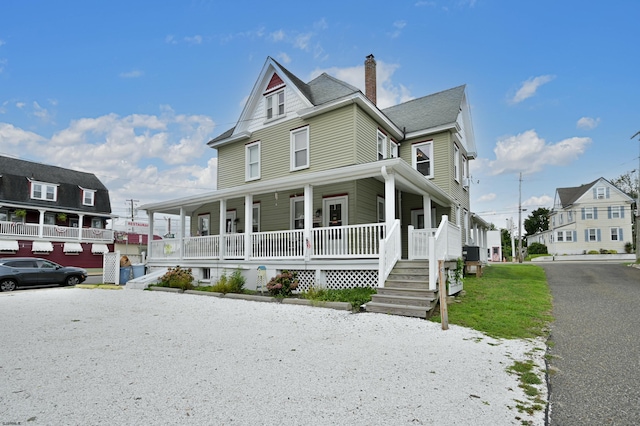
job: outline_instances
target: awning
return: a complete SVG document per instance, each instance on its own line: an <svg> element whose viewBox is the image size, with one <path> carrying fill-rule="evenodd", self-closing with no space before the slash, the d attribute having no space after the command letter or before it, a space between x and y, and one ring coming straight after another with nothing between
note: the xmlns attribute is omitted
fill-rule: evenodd
<svg viewBox="0 0 640 426"><path fill-rule="evenodd" d="M83 249L80 243L75 243L65 242L64 244L63 251L66 253L78 253L83 251Z"/></svg>
<svg viewBox="0 0 640 426"><path fill-rule="evenodd" d="M0 240L0 251L18 251L19 247L18 242L17 240Z"/></svg>
<svg viewBox="0 0 640 426"><path fill-rule="evenodd" d="M53 250L53 246L51 242L47 241L33 241L32 246L32 252L52 252Z"/></svg>
<svg viewBox="0 0 640 426"><path fill-rule="evenodd" d="M108 246L105 244L92 244L92 253L95 254L101 254L108 253L109 251Z"/></svg>

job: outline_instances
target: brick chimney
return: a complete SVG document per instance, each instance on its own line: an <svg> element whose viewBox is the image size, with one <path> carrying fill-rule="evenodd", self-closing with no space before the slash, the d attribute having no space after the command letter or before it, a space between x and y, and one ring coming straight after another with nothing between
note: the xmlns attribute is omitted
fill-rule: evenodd
<svg viewBox="0 0 640 426"><path fill-rule="evenodd" d="M369 54L366 58L364 65L365 69L365 93L366 97L370 99L375 105L377 101L376 84L377 86L376 75L376 62L373 54Z"/></svg>

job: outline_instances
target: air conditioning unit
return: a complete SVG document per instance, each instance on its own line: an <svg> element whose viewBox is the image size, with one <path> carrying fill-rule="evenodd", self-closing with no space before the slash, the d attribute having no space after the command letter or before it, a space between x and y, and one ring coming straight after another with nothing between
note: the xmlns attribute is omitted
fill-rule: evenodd
<svg viewBox="0 0 640 426"><path fill-rule="evenodd" d="M469 188L471 182L471 178L467 177L466 177L462 179L463 187L467 189Z"/></svg>

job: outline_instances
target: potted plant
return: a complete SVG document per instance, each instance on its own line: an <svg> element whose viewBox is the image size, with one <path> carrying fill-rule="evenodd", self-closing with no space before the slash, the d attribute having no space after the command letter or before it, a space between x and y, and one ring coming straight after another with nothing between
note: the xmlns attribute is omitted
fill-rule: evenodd
<svg viewBox="0 0 640 426"><path fill-rule="evenodd" d="M16 209L14 213L16 217L21 218L19 219L23 219L25 218L27 213L25 209Z"/></svg>
<svg viewBox="0 0 640 426"><path fill-rule="evenodd" d="M56 217L61 222L66 222L67 218L67 217L66 213L58 213Z"/></svg>

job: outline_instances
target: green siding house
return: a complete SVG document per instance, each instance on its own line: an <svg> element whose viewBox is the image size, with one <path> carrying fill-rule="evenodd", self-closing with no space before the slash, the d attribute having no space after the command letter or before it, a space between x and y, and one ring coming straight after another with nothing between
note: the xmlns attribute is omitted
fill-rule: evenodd
<svg viewBox="0 0 640 426"><path fill-rule="evenodd" d="M486 257L486 222L471 213L469 198L469 163L477 154L465 86L459 86L384 109L376 105L376 62L371 54L365 61L365 92L324 73L306 84L271 57L267 58L235 127L227 130L208 143L218 154L218 188L211 193L144 205L153 225L153 215L179 214L183 226L174 239L151 242L147 261L151 270L179 265L193 268L196 278L206 281L239 268L246 273L248 288L257 282L257 269L272 276L284 269L297 271L303 289L318 285L331 288L361 286L384 287L389 274L400 259L420 260L422 264L459 258L465 245L481 246L482 257ZM435 273L431 272L429 287L435 287Z"/></svg>

